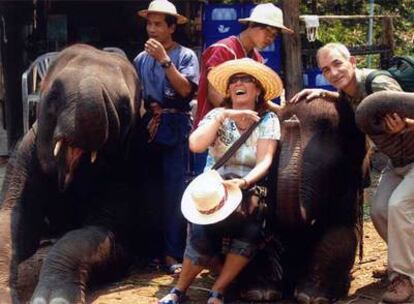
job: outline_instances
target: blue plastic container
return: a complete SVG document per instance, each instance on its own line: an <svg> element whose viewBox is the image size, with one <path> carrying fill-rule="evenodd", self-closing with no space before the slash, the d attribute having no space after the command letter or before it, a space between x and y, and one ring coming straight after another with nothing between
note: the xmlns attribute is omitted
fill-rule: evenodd
<svg viewBox="0 0 414 304"><path fill-rule="evenodd" d="M214 37L204 37L203 50L205 49L214 43L226 37L217 36ZM229 36L225 36L227 37Z"/></svg>
<svg viewBox="0 0 414 304"><path fill-rule="evenodd" d="M313 69L308 69L304 71L303 78L303 83L305 88L320 88L332 91L336 91L336 89L331 85L329 83L323 75L320 69L311 68Z"/></svg>
<svg viewBox="0 0 414 304"><path fill-rule="evenodd" d="M246 18L250 16L251 12L256 5L251 3L247 4L245 4L242 9L241 19L242 18Z"/></svg>
<svg viewBox="0 0 414 304"><path fill-rule="evenodd" d="M225 5L227 4L208 4L203 6L203 21L236 21L236 23L240 17L241 19L242 13L242 4Z"/></svg>
<svg viewBox="0 0 414 304"><path fill-rule="evenodd" d="M232 5L216 4L208 4L203 6L203 26L202 30L205 41L205 46L212 44L206 41L209 40L211 41L213 36L216 41L227 37L233 35L239 34L242 29L242 24L239 23L238 20L241 16L242 12L242 6L239 4Z"/></svg>
<svg viewBox="0 0 414 304"><path fill-rule="evenodd" d="M203 26L203 33L204 37L218 37L225 38L232 35L237 35L241 32L242 28L242 24L237 21L204 21Z"/></svg>

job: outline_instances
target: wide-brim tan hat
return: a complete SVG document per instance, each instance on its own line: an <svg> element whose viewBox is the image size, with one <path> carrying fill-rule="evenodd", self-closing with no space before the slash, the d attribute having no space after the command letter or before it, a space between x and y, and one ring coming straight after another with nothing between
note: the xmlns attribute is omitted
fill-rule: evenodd
<svg viewBox="0 0 414 304"><path fill-rule="evenodd" d="M148 9L138 11L138 15L144 18L147 18L148 13L159 13L171 15L176 17L177 19L177 24L184 24L188 22L188 18L184 16L177 13L177 10L174 4L166 0L155 0L151 2L150 3Z"/></svg>
<svg viewBox="0 0 414 304"><path fill-rule="evenodd" d="M285 33L292 34L294 31L286 27L283 23L283 11L271 3L263 3L265 4L260 4L255 7L248 18L239 19L239 22L244 24L248 22L253 22L268 25L274 27L279 28Z"/></svg>
<svg viewBox="0 0 414 304"><path fill-rule="evenodd" d="M192 223L202 225L213 224L221 221L228 217L239 205L242 200L242 193L240 189L236 184L230 183L223 183L223 180L216 170L209 170L196 177L187 187L184 192L181 202L181 209L182 213L187 220Z"/></svg>
<svg viewBox="0 0 414 304"><path fill-rule="evenodd" d="M211 84L218 92L224 96L226 96L228 85L228 81L231 76L237 74L247 74L253 76L262 86L265 92L264 99L267 100L271 100L281 95L283 89L283 85L281 80L277 73L265 65L249 58L245 58L241 59L231 60L217 66L210 71L208 75L208 79Z"/></svg>

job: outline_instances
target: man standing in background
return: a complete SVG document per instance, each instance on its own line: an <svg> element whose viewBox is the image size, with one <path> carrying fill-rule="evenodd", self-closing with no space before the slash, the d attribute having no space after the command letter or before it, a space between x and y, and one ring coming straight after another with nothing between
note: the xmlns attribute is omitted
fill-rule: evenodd
<svg viewBox="0 0 414 304"><path fill-rule="evenodd" d="M150 197L162 215L160 226L163 234L163 256L165 268L170 274L178 274L181 270L180 260L182 259L185 242L185 221L181 213L180 206L181 197L183 193L188 156L188 136L191 129L190 110L190 103L198 87L199 73L199 65L195 52L175 42L172 36L176 29L177 24L183 24L187 22L187 18L177 13L175 5L167 0L154 0L149 5L148 9L139 11L138 15L146 19L146 28L149 38L145 44L145 49L133 61L142 85L142 95L146 112L143 120L147 127L148 143L147 163L151 174L149 184Z"/></svg>
<svg viewBox="0 0 414 304"><path fill-rule="evenodd" d="M197 98L197 111L192 128L197 128L200 120L211 110L215 107L220 106L224 96L222 96L208 83L207 76L210 70L216 66L229 60L238 59L248 57L264 64L264 60L258 50L266 47L273 43L276 38L281 32L288 33L294 32L283 24L283 13L279 8L270 3L258 4L252 11L249 18L239 19L239 22L247 25L247 28L241 32L238 36L232 36L218 41L210 46L203 52L201 60L201 66L200 83ZM198 168L204 168L206 156L205 154L197 154L196 160Z"/></svg>

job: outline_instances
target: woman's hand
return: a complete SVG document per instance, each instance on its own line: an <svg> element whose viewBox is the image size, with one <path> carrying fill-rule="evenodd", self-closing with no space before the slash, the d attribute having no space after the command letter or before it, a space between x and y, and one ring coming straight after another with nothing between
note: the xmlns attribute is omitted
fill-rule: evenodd
<svg viewBox="0 0 414 304"><path fill-rule="evenodd" d="M260 120L258 113L252 110L245 110L229 109L225 109L224 112L225 117L237 121L251 121L256 122Z"/></svg>
<svg viewBox="0 0 414 304"><path fill-rule="evenodd" d="M248 195L247 197L243 197L243 201L238 207L235 211L239 216L245 217L252 214L258 208L259 204L259 200L257 196L253 195ZM241 189L247 189L249 186L248 182L243 178L232 178L234 179L225 180L224 179L223 184L231 184L236 185Z"/></svg>
<svg viewBox="0 0 414 304"><path fill-rule="evenodd" d="M319 97L338 98L339 94L335 92L331 92L327 90L321 89L303 89L303 90L293 96L288 102L293 104L301 101L304 100L308 102L315 98Z"/></svg>
<svg viewBox="0 0 414 304"><path fill-rule="evenodd" d="M384 116L384 119L386 127L386 132L390 134L395 134L400 132L407 126L407 122L403 119L396 113L392 113L394 114L388 114Z"/></svg>
<svg viewBox="0 0 414 304"><path fill-rule="evenodd" d="M232 178L234 179L225 180L224 179L223 184L234 184L238 186L241 190L249 188L248 187L248 182L243 178Z"/></svg>

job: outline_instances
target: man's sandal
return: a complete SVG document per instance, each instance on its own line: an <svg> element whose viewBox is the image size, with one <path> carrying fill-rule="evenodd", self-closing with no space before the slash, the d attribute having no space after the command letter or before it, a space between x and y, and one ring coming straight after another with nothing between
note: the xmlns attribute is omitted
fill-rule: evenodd
<svg viewBox="0 0 414 304"><path fill-rule="evenodd" d="M172 288L169 293L160 300L159 299L158 304L179 304L184 303L184 302L186 298L185 293L176 288Z"/></svg>
<svg viewBox="0 0 414 304"><path fill-rule="evenodd" d="M222 293L215 291L210 291L209 293L209 297L207 303L208 304L215 304L217 303L224 304L224 297ZM216 301L217 300L219 301Z"/></svg>
<svg viewBox="0 0 414 304"><path fill-rule="evenodd" d="M176 264L168 265L164 265L163 268L166 273L170 275L174 275L178 276L181 272L183 267L181 263L174 263Z"/></svg>

